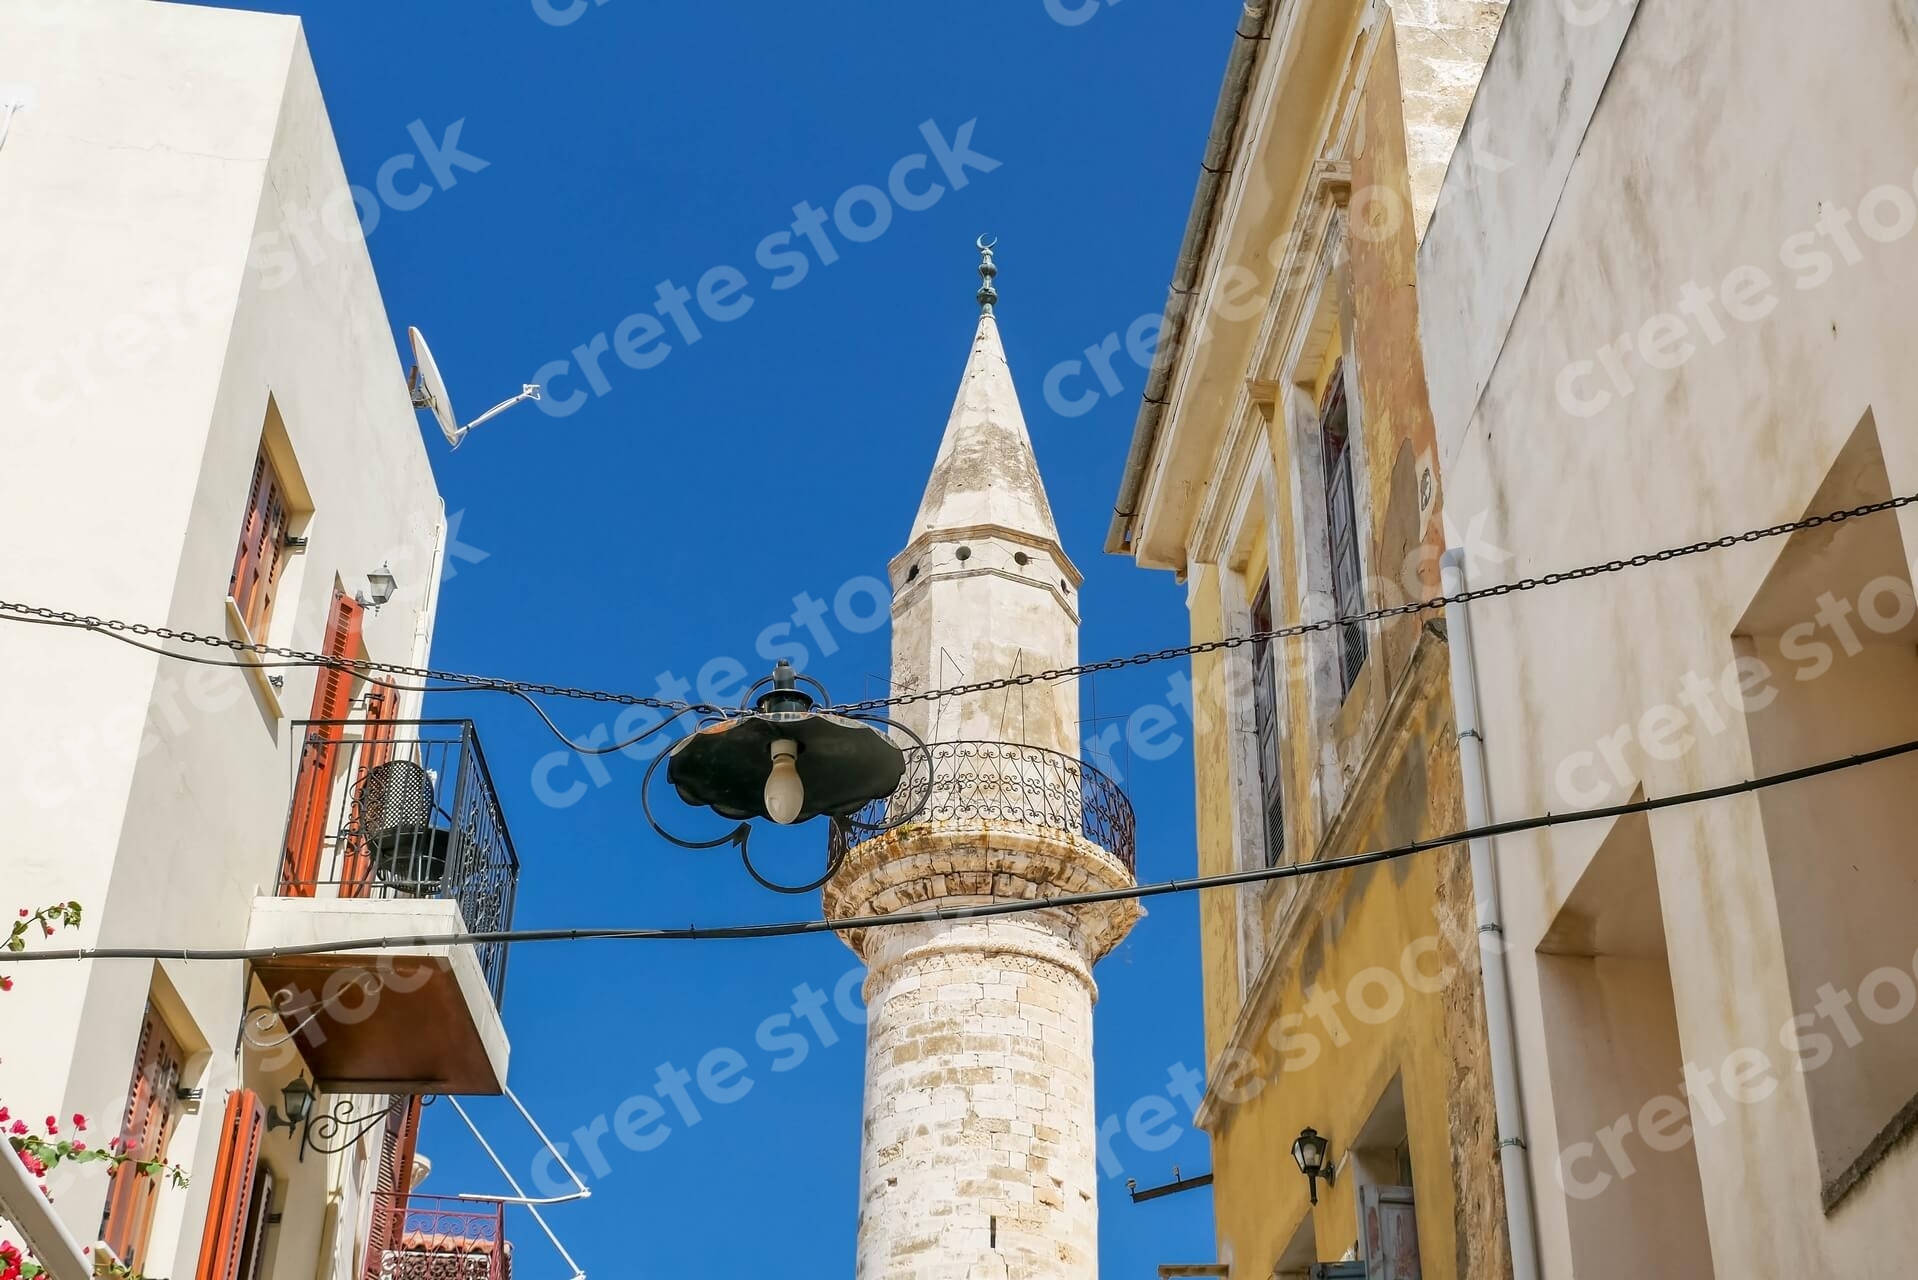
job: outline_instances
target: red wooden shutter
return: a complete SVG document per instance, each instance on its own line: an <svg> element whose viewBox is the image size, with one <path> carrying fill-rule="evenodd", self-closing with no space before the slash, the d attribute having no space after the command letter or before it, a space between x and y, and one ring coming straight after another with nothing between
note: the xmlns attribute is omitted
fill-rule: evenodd
<svg viewBox="0 0 1918 1280"><path fill-rule="evenodd" d="M279 888L281 896L314 897L316 893L342 733L339 723L309 725L295 789ZM355 600L336 588L326 630L324 652L328 657L351 658L357 653L364 610ZM310 717L314 721L339 722L348 716L354 675L346 669L330 667L320 670Z"/></svg>
<svg viewBox="0 0 1918 1280"><path fill-rule="evenodd" d="M285 558L289 515L283 490L263 445L257 457L228 591L254 640L263 642Z"/></svg>
<svg viewBox="0 0 1918 1280"><path fill-rule="evenodd" d="M164 1159L170 1142L183 1055L150 1003L145 1012L120 1135L121 1150L132 1158L116 1167L111 1175L100 1237L123 1263L135 1266L142 1262L158 1191L157 1180L138 1169L138 1163Z"/></svg>
<svg viewBox="0 0 1918 1280"><path fill-rule="evenodd" d="M211 1196L195 1280L239 1280L242 1255L246 1249L260 1146L264 1135L265 1115L257 1093L240 1089L229 1095L223 1122L222 1137L213 1172Z"/></svg>
<svg viewBox="0 0 1918 1280"><path fill-rule="evenodd" d="M254 550L258 543L263 514L261 499L268 471L268 461L263 449L257 456L229 586L228 595L233 598L244 616L246 611L246 602L252 592L257 571L257 561Z"/></svg>
<svg viewBox="0 0 1918 1280"><path fill-rule="evenodd" d="M392 759L395 753L394 730L391 723L397 715L397 696L391 689L369 685L366 697L367 706L364 718L363 743L351 783L356 806L360 785L374 769ZM350 839L344 852L341 897L365 897L370 890L372 878L371 858L364 839L356 834ZM361 815L355 811L351 825L357 830L361 827Z"/></svg>
<svg viewBox="0 0 1918 1280"><path fill-rule="evenodd" d="M421 1114L422 1098L416 1095L394 1095L389 1108L374 1190L372 1215L363 1272L364 1280L379 1280L383 1255L387 1250L400 1248L404 1231L406 1198L411 1186L411 1174Z"/></svg>

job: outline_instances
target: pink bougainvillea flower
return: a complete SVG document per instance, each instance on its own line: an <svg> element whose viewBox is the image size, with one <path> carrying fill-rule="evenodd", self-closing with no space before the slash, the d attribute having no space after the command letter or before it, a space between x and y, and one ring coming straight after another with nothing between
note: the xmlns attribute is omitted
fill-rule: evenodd
<svg viewBox="0 0 1918 1280"><path fill-rule="evenodd" d="M5 976L0 976L0 991L10 991L13 987L13 978Z"/></svg>
<svg viewBox="0 0 1918 1280"><path fill-rule="evenodd" d="M18 1135L24 1135L28 1133L28 1128L24 1121L15 1121L11 1129L12 1133Z"/></svg>
<svg viewBox="0 0 1918 1280"><path fill-rule="evenodd" d="M81 1113L74 1113L72 1117L72 1122L75 1129L82 1132L87 1130L88 1124L85 1116Z"/></svg>
<svg viewBox="0 0 1918 1280"><path fill-rule="evenodd" d="M57 1135L59 1131L57 1117L52 1115L48 1115L45 1120L45 1126L46 1132L50 1135Z"/></svg>

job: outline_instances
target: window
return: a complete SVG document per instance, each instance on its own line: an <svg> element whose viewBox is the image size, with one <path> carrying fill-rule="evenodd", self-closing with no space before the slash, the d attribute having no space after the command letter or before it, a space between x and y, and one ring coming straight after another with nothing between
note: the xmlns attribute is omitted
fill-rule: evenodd
<svg viewBox="0 0 1918 1280"><path fill-rule="evenodd" d="M396 1094L390 1096L373 1196L374 1205L362 1272L364 1280L378 1280L392 1274L393 1254L402 1247L405 1230L406 1199L413 1182L412 1174L423 1101L419 1096Z"/></svg>
<svg viewBox="0 0 1918 1280"><path fill-rule="evenodd" d="M1803 1074L1825 1210L1830 1213L1918 1128L1918 1018L1905 1016L1918 892L1911 833L1918 824L1918 759L1907 756L1761 793L1758 798L1791 1003L1802 1021L1790 1029L1797 1055L1818 1067ZM1918 737L1918 603L1898 514L1886 511L1829 528L1801 531L1789 537L1731 639L1750 676L1743 717L1755 772L1776 773L1895 745ZM1864 416L1803 511L1806 516L1890 499L1908 485L1893 486L1873 415ZM1827 1061L1816 1056L1820 1036L1835 1046ZM1847 998L1858 1006L1850 1015L1830 1012Z"/></svg>
<svg viewBox="0 0 1918 1280"><path fill-rule="evenodd" d="M1328 544L1335 614L1344 618L1364 611L1362 578L1349 431L1349 419L1342 360L1335 362L1320 409L1320 426ZM1363 624L1349 624L1340 628L1340 666L1343 693L1349 693L1367 656L1367 640Z"/></svg>
<svg viewBox="0 0 1918 1280"><path fill-rule="evenodd" d="M274 1174L269 1166L262 1162L257 1167L249 1207L244 1246L240 1261L237 1280L260 1280L264 1273L268 1250L266 1240L267 1230L272 1222L272 1200L275 1184Z"/></svg>
<svg viewBox="0 0 1918 1280"><path fill-rule="evenodd" d="M259 1156L265 1134L266 1116L256 1091L241 1089L228 1094L222 1126L221 1141L216 1157L196 1280L257 1280L263 1266L273 1180L271 1172Z"/></svg>
<svg viewBox="0 0 1918 1280"><path fill-rule="evenodd" d="M251 638L263 642L288 549L289 510L285 489L263 443L257 457L228 592Z"/></svg>
<svg viewBox="0 0 1918 1280"><path fill-rule="evenodd" d="M1254 715L1258 751L1261 813L1265 850L1265 865L1278 866L1285 858L1285 825L1279 744L1280 732L1275 666L1270 639L1255 641L1252 646ZM1263 581L1250 610L1251 629L1255 634L1273 631L1270 575Z"/></svg>
<svg viewBox="0 0 1918 1280"><path fill-rule="evenodd" d="M149 1002L144 1015L120 1136L121 1149L133 1158L113 1169L99 1236L123 1263L138 1269L143 1263L158 1192L158 1180L138 1169L139 1164L165 1160L173 1131L184 1054L153 1006Z"/></svg>
<svg viewBox="0 0 1918 1280"><path fill-rule="evenodd" d="M1556 1130L1572 1273L1581 1276L1682 1276L1708 1280L1714 1275L1697 1147L1688 1141L1690 1116L1673 1087L1687 1077L1650 822L1644 814L1615 819L1538 945L1536 960L1547 1072ZM1621 1134L1616 1122L1627 1115L1638 1119ZM1630 798L1644 799L1642 786Z"/></svg>

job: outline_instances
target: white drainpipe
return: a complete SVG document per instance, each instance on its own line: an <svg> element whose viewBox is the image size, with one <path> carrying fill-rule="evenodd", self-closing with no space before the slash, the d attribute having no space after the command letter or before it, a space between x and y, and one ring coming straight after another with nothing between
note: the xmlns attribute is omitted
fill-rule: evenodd
<svg viewBox="0 0 1918 1280"><path fill-rule="evenodd" d="M443 578L448 527L442 498L434 532L427 584L416 619L408 663L416 668L427 666ZM407 711L405 718L417 719L422 716L424 694L408 694L406 703Z"/></svg>
<svg viewBox="0 0 1918 1280"><path fill-rule="evenodd" d="M1491 839L1481 837L1468 842L1472 867L1497 1128L1514 1280L1538 1280L1540 1273L1530 1158L1525 1129L1500 893ZM1467 828L1477 829L1492 821L1470 612L1465 604L1449 604L1446 609L1451 677ZM1441 559L1442 591L1449 598L1466 590L1463 549L1446 550Z"/></svg>

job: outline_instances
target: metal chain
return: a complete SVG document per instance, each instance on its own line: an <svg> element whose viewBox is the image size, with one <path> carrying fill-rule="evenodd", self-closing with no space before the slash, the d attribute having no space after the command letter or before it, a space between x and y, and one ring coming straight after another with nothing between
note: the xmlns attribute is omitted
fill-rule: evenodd
<svg viewBox="0 0 1918 1280"><path fill-rule="evenodd" d="M1248 644L1292 638L1342 627L1409 615L1623 571L1845 521L1918 503L1918 493L1878 502L1621 559L1415 601L1373 611L1337 617L1035 673L1025 673L944 688L836 706L831 710L846 713L1005 689L1236 648Z"/></svg>
<svg viewBox="0 0 1918 1280"><path fill-rule="evenodd" d="M1054 681L1236 648L1247 644L1294 638L1347 626L1411 615L1615 573L1868 516L1918 503L1918 493L1657 551L1435 597L1381 609L1083 664L820 708L841 715ZM713 710L703 704L536 682L510 680L362 659L350 659L168 627L119 620L0 600L0 612L22 619L220 649L283 660L287 664L444 682L471 688L658 709L675 713Z"/></svg>

